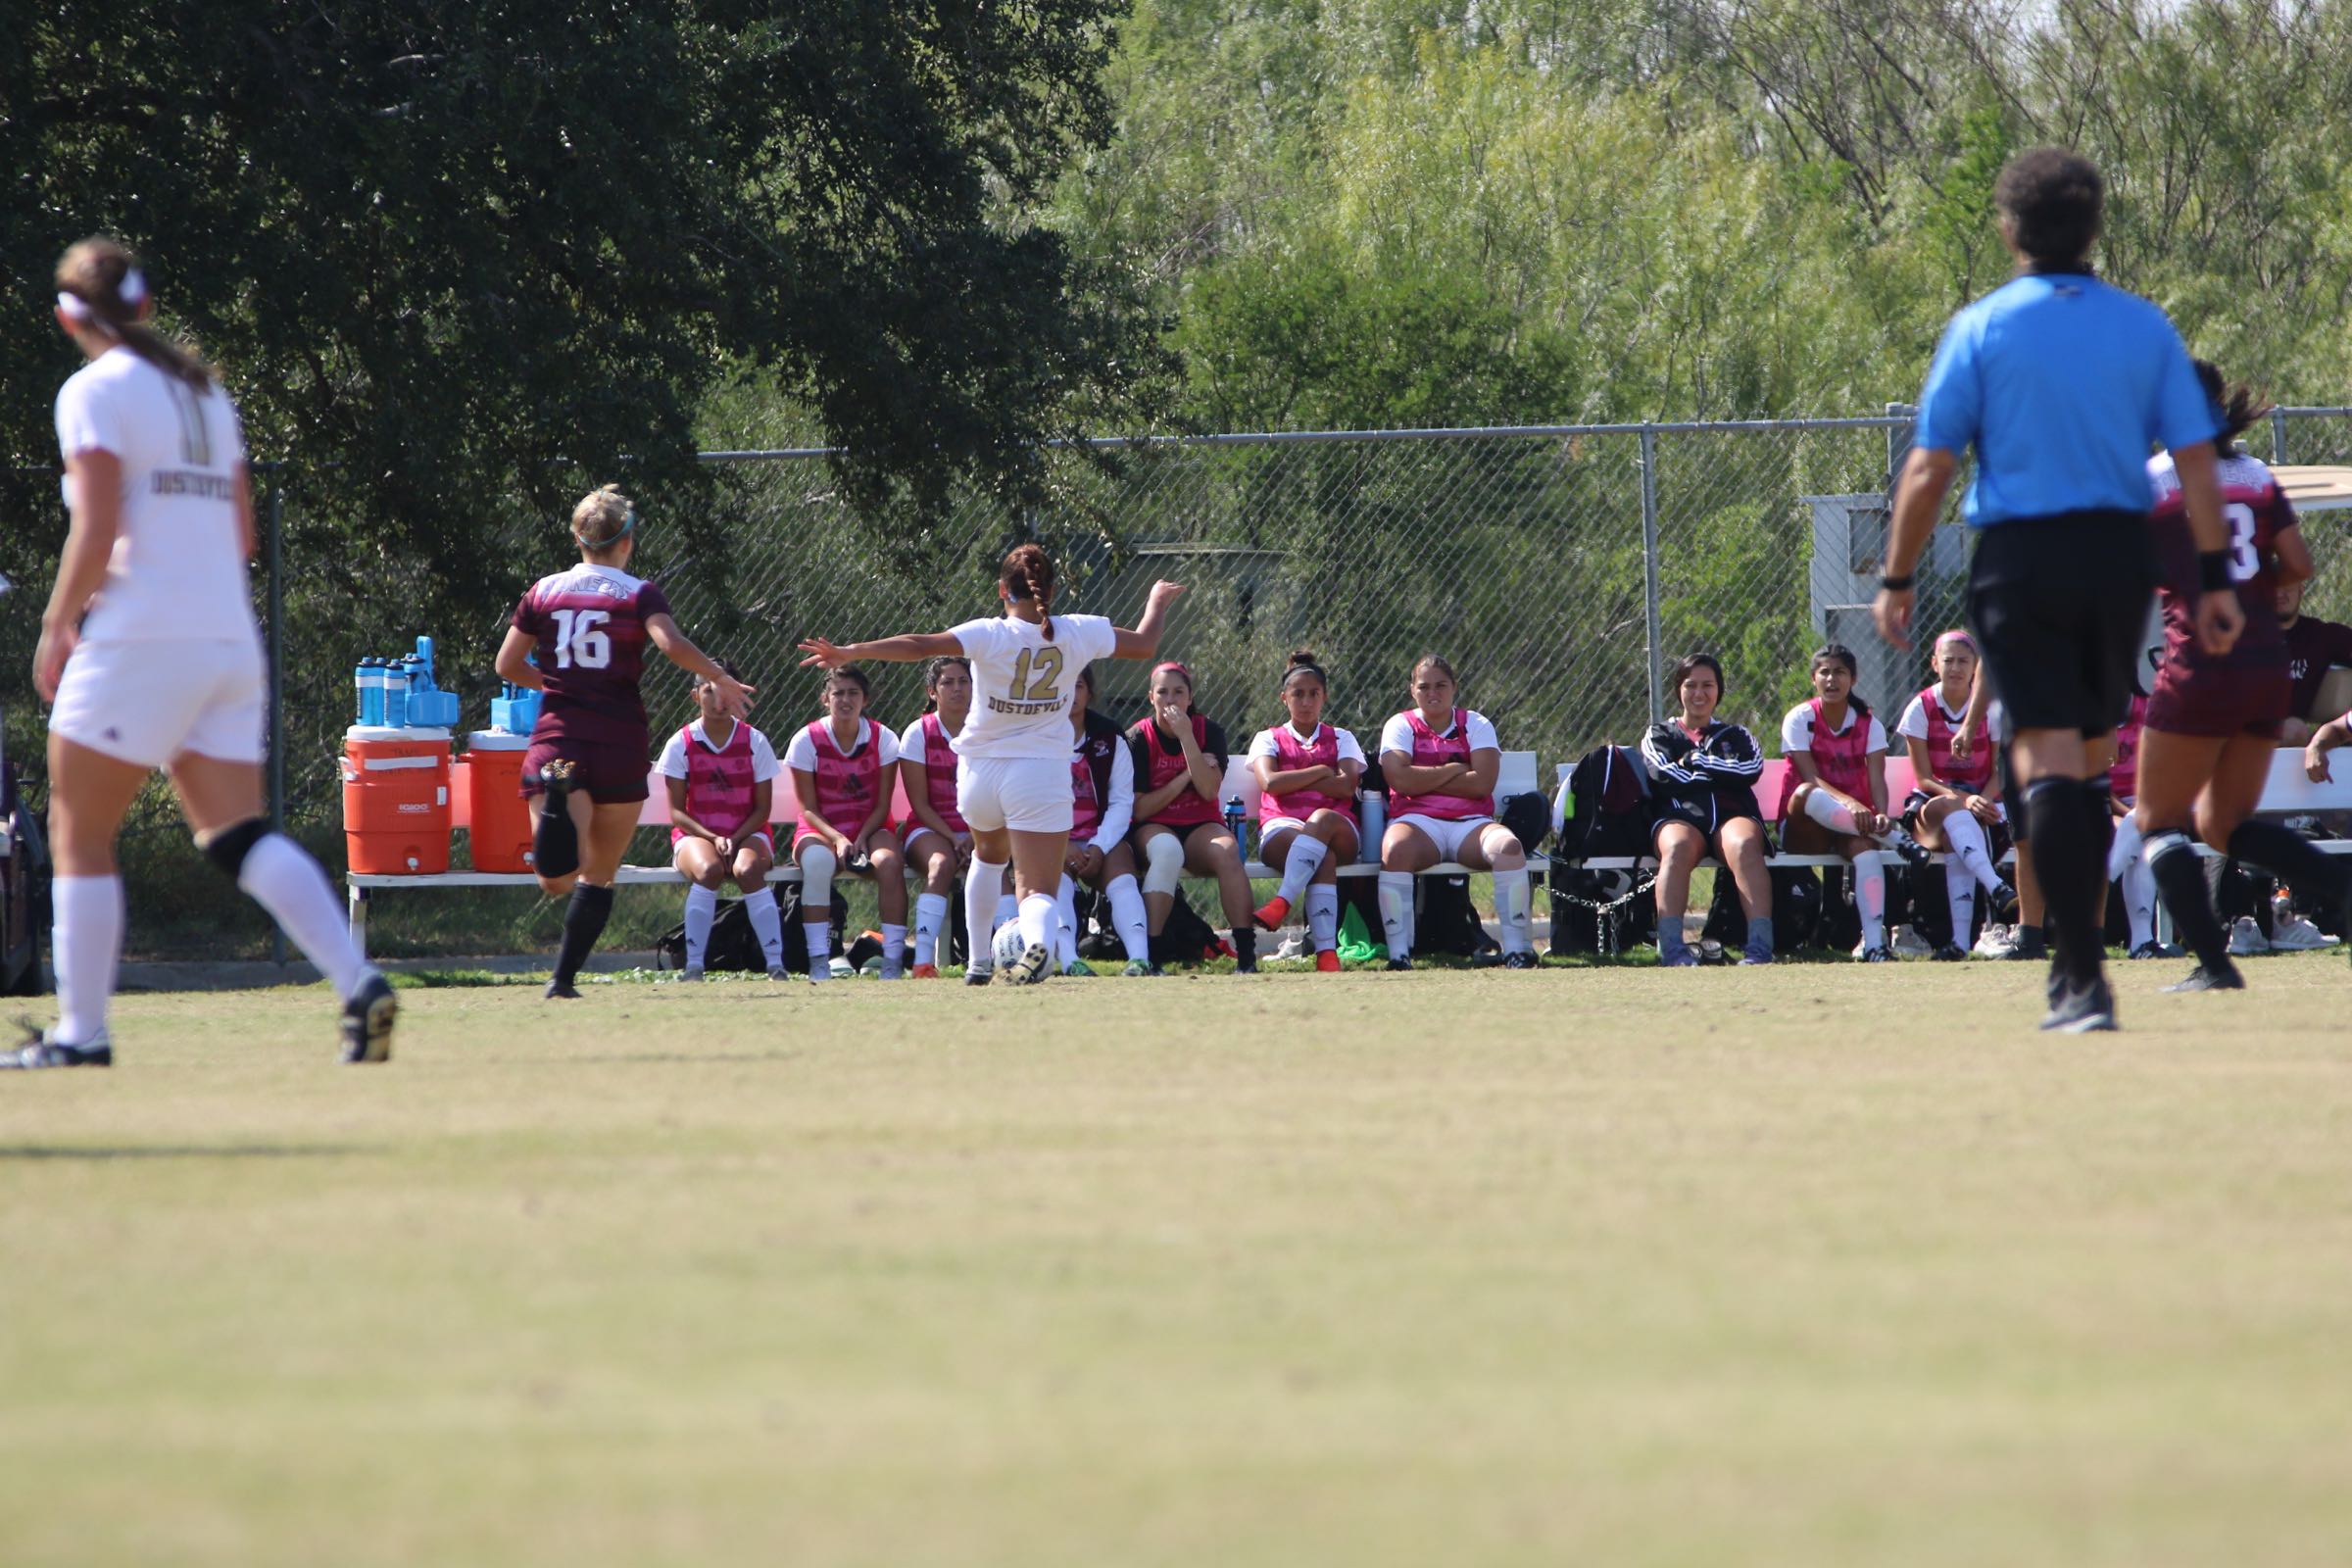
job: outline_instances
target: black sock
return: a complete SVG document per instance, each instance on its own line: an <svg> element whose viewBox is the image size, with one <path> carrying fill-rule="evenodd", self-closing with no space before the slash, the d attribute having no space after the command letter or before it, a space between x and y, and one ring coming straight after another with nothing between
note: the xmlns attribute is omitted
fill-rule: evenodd
<svg viewBox="0 0 2352 1568"><path fill-rule="evenodd" d="M2341 904L2346 890L2345 873L2334 858L2322 852L2307 839L2278 823L2249 818L2232 831L2227 846L2230 855L2263 867L2300 894L2323 900L2323 907L2333 908Z"/></svg>
<svg viewBox="0 0 2352 1568"><path fill-rule="evenodd" d="M583 882L575 885L564 916L564 931L554 971L554 980L563 985L570 985L600 937L609 919L613 900L613 888L593 886Z"/></svg>
<svg viewBox="0 0 2352 1568"><path fill-rule="evenodd" d="M2072 983L2082 985L2097 980L2102 972L2103 952L2096 917L2099 890L2104 878L2103 851L2095 854L2084 811L2085 784L2072 778L2054 777L2033 780L2024 791L2030 838L2045 906L2045 924L2053 935L2054 958Z"/></svg>
<svg viewBox="0 0 2352 1568"><path fill-rule="evenodd" d="M2181 831L2171 829L2147 836L2145 855L2159 893L2182 942L2206 969L2218 972L2231 967L2226 939L2210 896L2201 858Z"/></svg>
<svg viewBox="0 0 2352 1568"><path fill-rule="evenodd" d="M533 834L533 867L540 876L558 877L576 871L580 863L576 829L564 800L558 797L538 815Z"/></svg>
<svg viewBox="0 0 2352 1568"><path fill-rule="evenodd" d="M1252 924L1233 928L1230 933L1230 939L1238 960L1253 960L1255 956L1255 929Z"/></svg>

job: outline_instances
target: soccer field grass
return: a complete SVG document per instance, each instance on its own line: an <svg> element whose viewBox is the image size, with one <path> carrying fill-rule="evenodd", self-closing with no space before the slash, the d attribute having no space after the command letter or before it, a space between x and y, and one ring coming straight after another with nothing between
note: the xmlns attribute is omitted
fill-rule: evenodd
<svg viewBox="0 0 2352 1568"><path fill-rule="evenodd" d="M2254 961L2245 996L2156 997L2181 964L2119 965L2125 1034L2078 1040L2037 1035L2037 965L1644 969L1059 982L1041 988L610 984L562 1008L520 985L409 991L398 1060L379 1070L335 1065L322 990L128 997L117 1017L121 1067L0 1082L0 1563L1693 1564L2324 1564L2352 1558L2352 984L2339 955Z"/></svg>

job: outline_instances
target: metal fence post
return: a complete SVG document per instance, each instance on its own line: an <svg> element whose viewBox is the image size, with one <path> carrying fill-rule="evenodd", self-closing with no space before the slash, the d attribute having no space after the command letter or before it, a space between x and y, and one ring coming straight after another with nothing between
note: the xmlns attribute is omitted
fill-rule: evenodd
<svg viewBox="0 0 2352 1568"><path fill-rule="evenodd" d="M2274 407L2270 413L2273 445L2270 460L2273 465L2282 465L2288 463L2287 420L2283 408Z"/></svg>
<svg viewBox="0 0 2352 1568"><path fill-rule="evenodd" d="M1644 421L1640 433L1641 500L1644 557L1645 617L1650 723L1663 721L1665 707L1661 600L1661 574L1656 477L1656 433L1654 425Z"/></svg>
<svg viewBox="0 0 2352 1568"><path fill-rule="evenodd" d="M268 578L269 626L268 651L270 689L269 806L272 830L282 832L285 824L285 754L287 742L283 712L284 581L282 555L282 519L284 484L282 467L273 467L269 517ZM283 929L271 921L271 955L273 963L283 965L287 958Z"/></svg>

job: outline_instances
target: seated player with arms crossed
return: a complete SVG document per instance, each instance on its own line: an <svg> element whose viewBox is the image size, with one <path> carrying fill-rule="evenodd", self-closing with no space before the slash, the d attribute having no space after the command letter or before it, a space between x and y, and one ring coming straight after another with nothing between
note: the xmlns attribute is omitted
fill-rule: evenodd
<svg viewBox="0 0 2352 1568"><path fill-rule="evenodd" d="M901 846L888 821L898 761L897 739L887 727L863 715L870 683L855 663L832 667L824 688L825 714L794 735L785 757L801 810L793 851L803 874L803 919L812 983L830 979L832 882L838 870L864 871L875 881L882 934L882 980L902 979L906 937L906 898Z"/></svg>
<svg viewBox="0 0 2352 1568"><path fill-rule="evenodd" d="M2352 665L2352 627L2302 613L2308 581L2280 583L2277 591L2278 612L2287 647L2291 686L2289 717L2281 723L2281 744L2305 745L2317 730L2311 719L2328 674L2335 666Z"/></svg>
<svg viewBox="0 0 2352 1568"><path fill-rule="evenodd" d="M1733 877L1748 926L1741 964L1760 965L1774 962L1773 905L1766 837L1754 787L1762 768L1762 753L1750 731L1715 716L1724 690L1721 665L1713 656L1698 652L1680 661L1669 675L1683 711L1649 728L1641 746L1657 812L1652 838L1659 863L1656 884L1658 949L1664 967L1695 967L1700 959L1687 946L1684 928L1692 869L1711 851Z"/></svg>
<svg viewBox="0 0 2352 1568"><path fill-rule="evenodd" d="M1239 973L1256 973L1255 937L1250 888L1236 837L1223 822L1221 797L1229 756L1224 729L1195 710L1193 673L1180 662L1163 662L1152 670L1152 713L1127 731L1136 772L1138 798L1133 841L1145 866L1144 887L1151 933L1155 940L1165 928L1186 870L1216 879Z"/></svg>
<svg viewBox="0 0 2352 1568"><path fill-rule="evenodd" d="M1852 864L1862 936L1856 958L1864 962L1895 962L1896 956L1886 939L1886 874L1888 854L1919 854L1888 813L1885 763L1887 745L1884 727L1852 691L1856 670L1855 656L1845 646L1833 643L1816 650L1810 662L1816 697L1788 711L1781 734L1788 768L1777 812L1784 846L1791 854L1839 856Z"/></svg>
<svg viewBox="0 0 2352 1568"><path fill-rule="evenodd" d="M1092 709L1094 686L1090 665L1081 667L1073 678L1075 693L1071 713L1073 824L1057 899L1059 913L1058 956L1064 975L1092 978L1093 971L1077 955L1076 886L1081 882L1104 894L1110 905L1112 923L1129 957L1124 974L1137 977L1159 973L1151 960L1147 911L1127 836L1132 825L1135 797L1132 754L1114 721Z"/></svg>
<svg viewBox="0 0 2352 1568"><path fill-rule="evenodd" d="M1415 874L1446 860L1492 872L1504 967L1538 969L1531 932L1532 890L1523 847L1516 836L1494 817L1494 790L1500 766L1500 746L1494 725L1482 713L1456 707L1457 680L1448 662L1429 654L1413 664L1410 688L1414 705L1387 721L1380 740L1380 765L1392 799L1392 815L1383 837L1377 891L1392 970L1410 970L1414 937Z"/></svg>
<svg viewBox="0 0 2352 1568"><path fill-rule="evenodd" d="M2195 550L2177 470L2169 454L2148 461L2157 500L2152 519L2167 640L2141 741L2134 818L2161 895L2197 965L2172 992L2244 988L2211 900L2201 859L2187 838L2192 820L2201 840L2342 909L2352 882L2341 864L2281 824L2253 818L2291 695L2284 632L2276 609L2275 583L2308 578L2312 562L2294 512L2267 466L2238 449L2237 437L2268 412L2245 387L2227 387L2219 369L2200 359L2193 368L2213 412L2227 549L2208 559ZM2211 653L2197 635L2198 600L2216 578L2243 612L2244 629L2225 652Z"/></svg>
<svg viewBox="0 0 2352 1568"><path fill-rule="evenodd" d="M1318 972L1339 972L1341 965L1336 949L1339 922L1338 868L1355 858L1358 849L1357 785L1366 764L1359 743L1349 731L1322 722L1329 682L1312 653L1301 649L1291 655L1279 691L1289 718L1253 738L1248 756L1261 789L1259 858L1283 873L1279 892L1254 913L1258 926L1278 930L1301 897L1305 902L1306 922Z"/></svg>
<svg viewBox="0 0 2352 1568"><path fill-rule="evenodd" d="M1054 901L1074 816L1068 714L1074 696L1071 674L1097 658L1150 659L1156 653L1168 606L1185 590L1176 582L1155 582L1138 628L1116 628L1105 617L1051 613L1057 568L1042 546L1023 543L1004 557L997 585L1004 615L964 622L947 633L902 635L845 647L817 637L801 642L808 663L835 667L858 658L906 662L959 654L972 660L976 693L971 716L958 738L958 808L973 832L973 858L965 879L966 920L974 945L965 984L987 984L995 964L979 934L989 930L1005 867L1012 866L1019 891L1018 919L1025 950L1004 978L1010 984L1034 984L1050 973L1057 916Z"/></svg>
<svg viewBox="0 0 2352 1568"><path fill-rule="evenodd" d="M928 708L899 738L899 767L910 813L899 826L907 860L922 880L922 889L916 900L911 976L917 979L937 978L937 943L950 906L950 889L970 858L971 834L956 806L957 759L953 743L969 716L973 686L969 661L957 655L933 659L924 670ZM985 940L985 934L968 934L973 943Z"/></svg>
<svg viewBox="0 0 2352 1568"><path fill-rule="evenodd" d="M1905 740L1917 783L1898 815L1923 849L1946 853L1945 873L1953 937L1932 956L1937 961L1965 961L1973 932L1978 890L1999 897L2004 891L1993 860L2005 849L2007 834L2000 808L1991 797L1995 753L1981 725L1962 746L1954 746L1955 733L1967 715L1979 662L1973 639L1963 630L1948 630L1936 639L1932 662L1939 679L1914 697L1898 720L1897 731Z"/></svg>
<svg viewBox="0 0 2352 1568"><path fill-rule="evenodd" d="M696 676L691 690L702 714L669 738L655 768L664 778L671 808L673 865L690 882L684 905L685 960L680 981L701 981L720 889L731 876L761 948L769 979L784 980L780 912L767 877L775 862L770 826L773 784L781 766L768 739L746 721L726 714L714 684ZM726 660L712 662L729 676L736 673Z"/></svg>
<svg viewBox="0 0 2352 1568"><path fill-rule="evenodd" d="M569 893L562 942L545 994L548 999L577 999L574 979L609 920L617 871L649 791L645 760L651 750L641 685L647 644L714 687L719 710L740 720L747 714L749 692L689 641L676 625L660 586L627 573L639 520L630 500L610 484L579 501L569 526L582 558L578 565L537 581L517 606L495 662L502 679L545 694L524 760L522 788L534 811L534 866L541 888L551 899Z"/></svg>

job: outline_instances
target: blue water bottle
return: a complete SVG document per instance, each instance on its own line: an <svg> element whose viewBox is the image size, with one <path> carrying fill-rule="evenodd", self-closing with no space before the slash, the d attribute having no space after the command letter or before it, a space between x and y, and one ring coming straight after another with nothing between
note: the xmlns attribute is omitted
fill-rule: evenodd
<svg viewBox="0 0 2352 1568"><path fill-rule="evenodd" d="M1223 808L1223 821L1227 830L1233 837L1238 851L1244 859L1248 859L1249 850L1246 827L1246 815L1244 802L1238 794L1226 798Z"/></svg>
<svg viewBox="0 0 2352 1568"><path fill-rule="evenodd" d="M369 656L362 662L358 671L360 708L359 722L362 726L380 727L383 723L387 672L384 659Z"/></svg>
<svg viewBox="0 0 2352 1568"><path fill-rule="evenodd" d="M402 728L408 726L407 702L409 684L409 671L405 662L386 662L381 725L392 728Z"/></svg>

